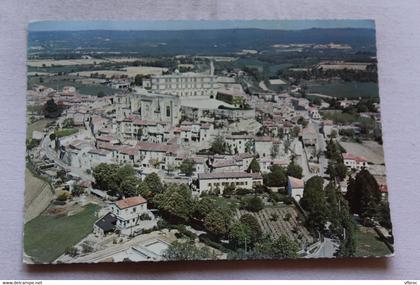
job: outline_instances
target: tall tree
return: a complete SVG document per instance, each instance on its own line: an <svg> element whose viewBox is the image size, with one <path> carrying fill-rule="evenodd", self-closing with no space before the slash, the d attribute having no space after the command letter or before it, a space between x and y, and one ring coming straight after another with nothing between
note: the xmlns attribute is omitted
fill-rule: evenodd
<svg viewBox="0 0 420 285"><path fill-rule="evenodd" d="M44 105L43 112L44 110L44 116L47 118L56 118L60 116L61 112L61 110L55 102L54 99L49 99Z"/></svg>
<svg viewBox="0 0 420 285"><path fill-rule="evenodd" d="M180 172L185 174L186 176L190 176L194 173L195 169L195 162L191 159L186 159L184 160L183 160L180 166Z"/></svg>
<svg viewBox="0 0 420 285"><path fill-rule="evenodd" d="M300 201L301 206L308 212L308 217L307 222L308 226L316 230L323 231L326 223L328 219L328 210L325 195L323 188L323 178L319 176L314 176L309 179L306 183L304 187L303 197Z"/></svg>
<svg viewBox="0 0 420 285"><path fill-rule="evenodd" d="M236 222L230 227L228 236L230 244L237 248L243 247L251 244L251 231L249 226L241 222Z"/></svg>
<svg viewBox="0 0 420 285"><path fill-rule="evenodd" d="M194 217L200 220L204 219L210 212L214 209L215 205L212 199L208 197L204 197L194 203L193 217Z"/></svg>
<svg viewBox="0 0 420 285"><path fill-rule="evenodd" d="M163 185L158 174L157 174L153 172L153 173L148 174L145 178L144 181L149 188L153 195L154 194L160 193L164 191Z"/></svg>
<svg viewBox="0 0 420 285"><path fill-rule="evenodd" d="M249 168L248 166L247 172L256 173L260 172L260 166L256 158L254 157L249 165Z"/></svg>
<svg viewBox="0 0 420 285"><path fill-rule="evenodd" d="M223 137L219 135L212 141L211 146L211 151L218 154L224 154L227 152L228 148L226 143Z"/></svg>
<svg viewBox="0 0 420 285"><path fill-rule="evenodd" d="M270 173L266 174L264 177L264 183L266 186L273 187L281 187L286 185L287 181L287 177L285 171L281 166L277 165L273 165L270 169Z"/></svg>
<svg viewBox="0 0 420 285"><path fill-rule="evenodd" d="M372 218L376 216L376 215L381 198L381 194L379 188L379 186L377 182L367 169L363 169L357 174L355 179L349 179L349 182L347 190L346 196L345 196L349 203L351 212L358 215L364 219L367 218Z"/></svg>
<svg viewBox="0 0 420 285"><path fill-rule="evenodd" d="M135 196L139 194L138 191L137 184L138 186L138 180L137 178L133 176L128 176L130 177L126 177L121 183L120 186L120 190L122 194L126 197L131 197Z"/></svg>
<svg viewBox="0 0 420 285"><path fill-rule="evenodd" d="M248 226L250 230L250 234L251 240L249 240L253 243L260 239L261 239L263 233L258 221L253 215L249 214L245 214L240 217L240 222Z"/></svg>
<svg viewBox="0 0 420 285"><path fill-rule="evenodd" d="M225 236L228 232L231 221L231 215L222 209L216 208L205 217L204 221L204 225L207 230L213 235L217 237L221 237Z"/></svg>

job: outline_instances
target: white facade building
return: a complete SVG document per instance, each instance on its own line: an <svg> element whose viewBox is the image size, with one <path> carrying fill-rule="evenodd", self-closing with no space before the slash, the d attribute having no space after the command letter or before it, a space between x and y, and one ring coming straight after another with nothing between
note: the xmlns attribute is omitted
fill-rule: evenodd
<svg viewBox="0 0 420 285"><path fill-rule="evenodd" d="M117 201L112 205L111 212L115 215L117 219L116 224L116 229L120 230L121 234L127 235L132 234L140 230L153 228L156 224L155 218L151 212L147 208L147 200L140 196L132 197Z"/></svg>
<svg viewBox="0 0 420 285"><path fill-rule="evenodd" d="M223 188L229 185L235 186L237 188L253 189L254 186L258 185L262 185L263 179L260 173L233 172L223 172L221 173L202 173L198 174L199 190L201 192L207 192L219 188L223 194Z"/></svg>
<svg viewBox="0 0 420 285"><path fill-rule="evenodd" d="M189 72L187 73L177 73L169 75L152 76L150 81L151 83L151 91L159 93L176 95L181 97L188 96L203 96L212 97L216 95L217 83L217 77L212 75L201 74Z"/></svg>

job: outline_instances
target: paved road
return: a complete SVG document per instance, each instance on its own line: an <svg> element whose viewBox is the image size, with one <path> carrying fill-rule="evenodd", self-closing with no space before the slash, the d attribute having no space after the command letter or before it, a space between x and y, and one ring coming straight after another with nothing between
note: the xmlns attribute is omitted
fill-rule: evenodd
<svg viewBox="0 0 420 285"><path fill-rule="evenodd" d="M337 251L339 246L334 240L327 238L325 238L318 249L318 250L311 254L309 254L305 257L308 258L330 258L334 257L335 252Z"/></svg>
<svg viewBox="0 0 420 285"><path fill-rule="evenodd" d="M73 167L66 164L61 160L60 160L56 151L50 147L51 145L51 141L49 137L50 133L48 133L44 138L42 142L41 143L41 147L47 157L55 163L67 171L71 172L77 175L83 179L84 180L94 181L93 177L85 172L85 171L77 167Z"/></svg>
<svg viewBox="0 0 420 285"><path fill-rule="evenodd" d="M319 175L323 177L328 166L328 160L325 156L324 152L326 151L326 143L325 138L323 134L321 134L319 130L321 125L319 121L313 120L311 120L317 133L317 140L320 153L319 161L320 167L320 171Z"/></svg>

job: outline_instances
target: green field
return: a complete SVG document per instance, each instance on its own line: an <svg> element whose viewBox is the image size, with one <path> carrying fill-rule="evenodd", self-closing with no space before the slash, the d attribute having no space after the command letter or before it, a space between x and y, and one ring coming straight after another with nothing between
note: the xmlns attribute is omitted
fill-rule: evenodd
<svg viewBox="0 0 420 285"><path fill-rule="evenodd" d="M97 205L90 204L81 212L71 216L51 216L43 214L24 225L24 250L26 254L32 257L35 262L40 263L45 263L52 262L65 252L66 248L73 246L77 243L92 231L92 225L97 219L96 215Z"/></svg>
<svg viewBox="0 0 420 285"><path fill-rule="evenodd" d="M43 85L57 90L61 90L65 86L74 86L79 93L83 95L96 95L100 92L102 92L106 95L111 95L116 94L117 90L110 88L112 87L96 84L97 85L91 84L83 84L79 82L77 76L62 75L64 76L28 76L27 87L29 91L35 85Z"/></svg>
<svg viewBox="0 0 420 285"><path fill-rule="evenodd" d="M376 233L372 232L367 232L361 231L360 226L355 230L354 239L355 237L356 251L355 256L359 257L370 256L383 256L392 253L385 244L384 242L380 241Z"/></svg>
<svg viewBox="0 0 420 285"><path fill-rule="evenodd" d="M337 80L328 82L326 81L306 81L305 83L307 87L308 93L317 93L337 97L355 98L362 97L379 97L378 85L377 83L369 82L346 82Z"/></svg>
<svg viewBox="0 0 420 285"><path fill-rule="evenodd" d="M72 135L78 132L78 129L72 128L68 129L61 129L54 132L55 136L58 138L59 138Z"/></svg>

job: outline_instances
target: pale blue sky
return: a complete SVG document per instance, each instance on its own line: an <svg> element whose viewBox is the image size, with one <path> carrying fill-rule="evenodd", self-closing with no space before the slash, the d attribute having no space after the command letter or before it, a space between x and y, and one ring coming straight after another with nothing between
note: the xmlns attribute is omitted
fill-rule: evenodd
<svg viewBox="0 0 420 285"><path fill-rule="evenodd" d="M98 30L190 30L213 29L255 28L264 29L271 29L294 30L314 28L368 28L375 29L374 20L247 20L225 21L207 21L177 20L175 21L41 21L28 24L28 31L55 31Z"/></svg>

